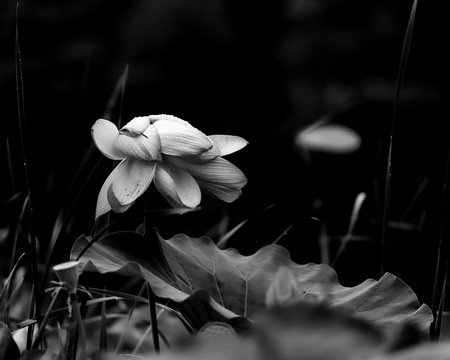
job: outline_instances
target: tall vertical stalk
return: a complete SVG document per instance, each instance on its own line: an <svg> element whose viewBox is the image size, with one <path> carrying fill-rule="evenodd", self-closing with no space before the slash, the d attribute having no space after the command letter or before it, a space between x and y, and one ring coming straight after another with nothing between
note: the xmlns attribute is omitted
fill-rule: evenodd
<svg viewBox="0 0 450 360"><path fill-rule="evenodd" d="M438 314L438 309L440 305L440 300L445 294L445 288L446 276L448 265L449 249L448 240L448 229L446 225L449 213L450 167L450 147L448 151L443 191L443 196L441 212L440 226L440 230L436 264L433 288L432 301L432 305L431 307L434 318L434 320L431 326L430 331L431 338L435 340L439 339L440 333L440 317L442 313Z"/></svg>
<svg viewBox="0 0 450 360"><path fill-rule="evenodd" d="M19 129L20 135L21 149L23 161L26 187L28 198L28 227L30 247L28 255L34 289L34 299L35 303L34 310L34 318L39 319L41 314L40 287L39 283L37 245L36 238L34 231L33 216L33 208L32 201L30 180L26 147L25 134L25 117L24 94L23 77L22 62L19 43L18 18L19 4L17 2L16 11L15 44L15 63L16 91ZM29 330L33 333L33 327Z"/></svg>
<svg viewBox="0 0 450 360"><path fill-rule="evenodd" d="M163 267L167 264L160 242L151 226L150 213L146 210L149 210L150 197L150 193L148 190L145 195L144 224L145 231L144 235L146 239L144 240L148 241L151 247L155 252L157 258ZM147 283L147 291L149 302L151 324L152 326L152 335L155 352L158 353L160 352L159 336L158 326L155 297L151 289L151 284Z"/></svg>
<svg viewBox="0 0 450 360"><path fill-rule="evenodd" d="M155 297L155 296L152 291L149 283L147 283L147 291L149 302L150 316L152 332L152 336L155 352L158 353L160 352L159 334L157 316Z"/></svg>
<svg viewBox="0 0 450 360"><path fill-rule="evenodd" d="M393 107L393 114L390 133L388 155L386 173L384 199L383 217L382 226L382 241L381 264L381 275L383 275L385 271L387 250L390 215L390 194L391 182L392 160L393 134L397 115L399 98L405 74L406 66L409 54L416 11L418 1L414 0L411 11L404 39L400 61L399 70L397 76Z"/></svg>

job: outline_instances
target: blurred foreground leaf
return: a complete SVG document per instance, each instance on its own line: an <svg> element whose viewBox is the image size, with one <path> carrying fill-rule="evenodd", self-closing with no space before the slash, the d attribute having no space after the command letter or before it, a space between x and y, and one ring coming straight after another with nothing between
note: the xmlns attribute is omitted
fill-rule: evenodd
<svg viewBox="0 0 450 360"><path fill-rule="evenodd" d="M13 360L19 358L20 352L14 340L8 327L4 324L0 322L0 359L9 359Z"/></svg>

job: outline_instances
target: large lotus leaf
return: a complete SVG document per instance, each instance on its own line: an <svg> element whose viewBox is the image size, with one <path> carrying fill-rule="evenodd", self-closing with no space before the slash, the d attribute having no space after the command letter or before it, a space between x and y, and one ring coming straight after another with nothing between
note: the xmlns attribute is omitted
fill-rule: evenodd
<svg viewBox="0 0 450 360"><path fill-rule="evenodd" d="M280 267L285 266L290 268L302 289L306 292L322 297L326 296L331 305L344 306L352 309L366 318L394 322L408 318L412 318L420 322L423 328L427 327L431 321L431 312L427 306L420 307L416 295L405 283L391 274L386 274L379 280L368 280L355 287L345 287L340 284L334 270L325 264L308 264L300 265L291 261L287 250L280 245L271 245L263 247L251 256L243 256L233 249L220 250L209 238L191 238L183 234L176 235L170 240L159 239L165 256L171 269L176 276L177 281L171 280L170 276L160 269L144 237L137 233L126 232L107 235L97 243L92 245L80 259L86 271L97 271L101 273L113 272L129 276L139 276L149 281L155 294L159 297L181 302L198 289L205 289L214 300L216 309L226 316L240 315L251 318L259 311L265 308L266 291L274 280ZM72 258L76 258L88 243L88 238L80 237L75 244L72 253Z"/></svg>
<svg viewBox="0 0 450 360"><path fill-rule="evenodd" d="M175 301L184 301L189 295L187 292L180 290L180 286L172 281L170 276L163 271L153 255L152 250L146 242L143 236L134 232L117 232L105 236L97 243L89 244L91 240L84 236L77 239L72 249L71 258L75 260L84 250L88 245L89 247L79 259L83 271L104 273L115 273L121 275L133 277L139 277L148 281L151 285L153 292L159 297L171 299Z"/></svg>
<svg viewBox="0 0 450 360"><path fill-rule="evenodd" d="M423 331L427 331L433 319L431 311L427 305L420 305L414 292L399 278L389 273L385 273L380 280L369 279L354 287L344 287L339 283L336 272L328 266L315 267L317 271L311 279L304 276L304 266L292 263L287 267L280 267L274 280L270 285L266 294L266 305L271 306L291 304L300 301L325 302L332 306L345 308L372 322L376 322L387 328L391 325L409 321L414 323Z"/></svg>
<svg viewBox="0 0 450 360"><path fill-rule="evenodd" d="M359 315L370 321L376 322L386 327L406 321L414 322L421 330L427 331L433 319L430 308L424 304L420 305L416 295L402 280L390 273L385 273L380 280L368 279L362 283L354 287L343 287L337 281L330 287L328 295L330 303L335 306L341 306L352 310ZM316 291L313 287L310 292L314 293Z"/></svg>

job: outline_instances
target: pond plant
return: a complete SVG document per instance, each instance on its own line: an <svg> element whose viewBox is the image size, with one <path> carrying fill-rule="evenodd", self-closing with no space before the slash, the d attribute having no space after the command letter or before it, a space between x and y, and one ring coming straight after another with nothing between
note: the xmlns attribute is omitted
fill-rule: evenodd
<svg viewBox="0 0 450 360"><path fill-rule="evenodd" d="M177 215L198 211L204 194L229 203L237 201L247 185L246 173L224 157L243 151L250 145L244 138L234 135L207 135L189 122L168 114L137 116L121 127L109 119L100 118L91 125L92 142L104 156L86 180L65 218L57 223L55 239L46 263L39 263L37 238L33 230L33 211L24 135L24 99L19 40L17 32L16 47L17 98L27 192L15 230L16 234L8 274L0 286L0 359L58 359L62 360L113 359L358 359L381 360L419 359L449 359L450 343L443 339L438 343L443 316L446 276L446 257L439 251L432 305L421 304L413 290L395 274L383 271L378 279L368 279L355 286L342 286L333 267L350 240L365 194L357 196L347 236L342 239L339 249L331 260L327 240L321 243L323 263L298 264L292 260L289 251L276 242L262 247L252 254L244 255L227 245L229 239L246 221L227 231L217 242L206 236L195 237L180 233L167 239L161 235L158 220L164 216L177 222ZM329 126L321 121L299 134L299 146L344 153L360 145L358 136L344 127ZM69 224L74 213L81 210L77 202L99 174L98 169L109 164L112 168L90 205L96 210L91 234L71 234ZM394 103L398 102L411 40L417 2L415 0L406 33ZM391 131L385 191L383 250L388 240L391 153L393 142ZM153 207L154 197L161 195L172 208L160 210ZM21 255L16 253L18 237L25 239L25 252ZM55 262L57 251L64 248L68 254L66 260ZM67 249L67 233L73 239ZM126 80L127 69L118 83ZM19 195L14 195L10 201L16 201Z"/></svg>

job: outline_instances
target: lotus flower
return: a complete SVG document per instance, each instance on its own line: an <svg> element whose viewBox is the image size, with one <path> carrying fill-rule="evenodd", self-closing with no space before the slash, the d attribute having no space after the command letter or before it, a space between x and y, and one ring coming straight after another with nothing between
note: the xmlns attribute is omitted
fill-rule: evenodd
<svg viewBox="0 0 450 360"><path fill-rule="evenodd" d="M127 210L141 194L142 196L153 180L157 189L174 208L196 208L201 200L201 190L226 202L232 202L240 196L242 187L248 182L242 171L222 157L239 150L247 145L247 141L239 136L217 135L207 136L187 122L171 115L151 115L134 118L120 130L110 121L103 119L97 120L92 128L92 135L97 148L108 158L121 161L108 177L102 187L97 200L96 218L112 210L119 213Z"/></svg>

